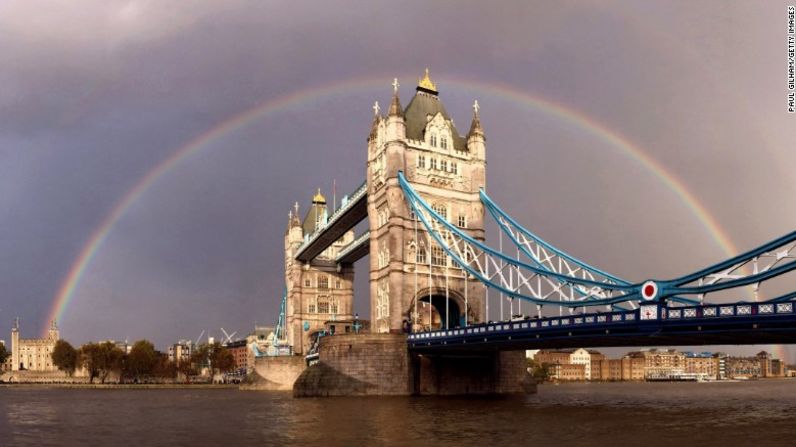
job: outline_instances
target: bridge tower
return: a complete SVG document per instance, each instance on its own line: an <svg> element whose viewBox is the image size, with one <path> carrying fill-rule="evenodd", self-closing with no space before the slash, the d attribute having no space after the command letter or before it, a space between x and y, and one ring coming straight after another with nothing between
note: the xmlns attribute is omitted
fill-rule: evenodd
<svg viewBox="0 0 796 447"><path fill-rule="evenodd" d="M299 207L298 202L289 215L288 227L285 236L285 280L287 296L286 320L288 342L296 354L305 354L320 331L324 330L326 325L331 329L338 322L351 321L353 317L353 288L354 272L351 265L339 265L333 260L339 251L354 240L353 232L349 231L309 262L305 263L295 259L296 252L308 236L314 233L316 229L326 224L328 213L326 200L319 190L312 199L312 203L303 220L299 220Z"/></svg>
<svg viewBox="0 0 796 447"><path fill-rule="evenodd" d="M484 320L484 286L471 278L466 278L462 269L457 268L415 219L404 198L397 175L401 170L422 197L430 203L438 213L479 240L484 240L484 209L479 200L479 188L485 187L485 138L480 122L477 101L473 108L473 119L467 136L460 136L453 121L440 100L439 91L426 70L424 77L419 80L415 93L405 109L400 104L397 78L393 83L393 94L387 116L379 114L378 102L374 106L375 115L368 141L367 182L370 250L371 332L401 332L408 321L417 329L456 327Z"/></svg>

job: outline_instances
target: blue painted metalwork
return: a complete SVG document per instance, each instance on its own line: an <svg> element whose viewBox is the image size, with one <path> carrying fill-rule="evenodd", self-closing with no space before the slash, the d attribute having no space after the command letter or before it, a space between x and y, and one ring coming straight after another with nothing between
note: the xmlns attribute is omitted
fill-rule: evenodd
<svg viewBox="0 0 796 447"><path fill-rule="evenodd" d="M503 231L524 254L535 261L540 267L544 268L542 262L522 244L508 228L509 223L516 230L535 242L586 271L598 276L602 276L618 284L627 285L631 285L631 283L594 267L578 259L577 259L553 246L522 226L504 211L482 190L480 190L480 197L481 201Z"/></svg>
<svg viewBox="0 0 796 447"><path fill-rule="evenodd" d="M755 344L774 342L796 342L796 302L782 303L731 303L716 305L680 307L672 308L656 303L657 312L654 318L643 319L640 309L606 313L593 313L516 321L473 325L469 327L410 334L408 338L409 347L414 350L497 349L521 349L590 346L596 347L664 344L673 345L714 343Z"/></svg>
<svg viewBox="0 0 796 447"><path fill-rule="evenodd" d="M285 340L286 334L286 319L287 297L287 284L285 284L283 294L282 300L280 306L280 311L277 324L274 333L274 346L278 347Z"/></svg>
<svg viewBox="0 0 796 447"><path fill-rule="evenodd" d="M467 270L466 263L451 252L447 245L433 229L428 221L420 210L419 205L437 221L444 226L452 233L483 251L512 265L523 268L533 273L554 278L564 283L590 286L608 289L627 291L637 295L637 286L632 285L610 284L584 279L569 276L536 267L508 256L476 240L443 218L432 209L412 188L401 171L399 174L399 180L405 195L411 198L409 202L416 214L421 220L426 228L444 250L463 267ZM510 295L516 295L516 293L506 290L505 292ZM580 304L575 307L580 307Z"/></svg>
<svg viewBox="0 0 796 447"><path fill-rule="evenodd" d="M554 247L520 225L481 191L481 200L504 233L508 235L513 245L530 259L532 264L521 261L492 248L468 235L439 215L414 190L400 171L398 178L408 203L427 231L436 242L457 265L488 286L505 294L509 297L529 301L540 305L551 304L571 308L600 305L616 305L621 303L668 302L689 306L699 304L707 293L752 285L758 287L762 282L796 270L796 232L790 233L750 251L681 278L632 284L585 263ZM580 295L581 300L550 300L518 292L519 286L514 290L501 283L493 281L482 272L474 268L457 253L441 235L441 230L483 253L485 257L492 257L501 261L501 271L507 265L519 273L521 269L552 284L556 283ZM571 273L580 272L585 278L577 277L550 269L519 240L517 234L548 250L561 258L577 266ZM652 295L642 294L642 285L651 284L655 287ZM794 298L794 294L787 294L769 301L775 302L788 301ZM749 274L735 272L748 264L753 265L753 272ZM760 269L757 261L765 257L769 263ZM700 300L694 300L680 295L700 295ZM777 266L783 259L791 261ZM695 285L687 285L695 281L700 281ZM438 232L434 224L441 228Z"/></svg>

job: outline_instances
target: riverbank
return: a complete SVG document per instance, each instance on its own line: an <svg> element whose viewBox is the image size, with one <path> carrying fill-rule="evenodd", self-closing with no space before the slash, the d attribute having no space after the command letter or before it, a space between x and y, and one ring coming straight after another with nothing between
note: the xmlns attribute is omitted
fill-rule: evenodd
<svg viewBox="0 0 796 447"><path fill-rule="evenodd" d="M12 388L16 389L23 388L40 388L77 389L238 389L239 385L235 384L178 383L172 384L100 384L78 383L64 383L60 384L54 383L0 383L0 389L7 388Z"/></svg>

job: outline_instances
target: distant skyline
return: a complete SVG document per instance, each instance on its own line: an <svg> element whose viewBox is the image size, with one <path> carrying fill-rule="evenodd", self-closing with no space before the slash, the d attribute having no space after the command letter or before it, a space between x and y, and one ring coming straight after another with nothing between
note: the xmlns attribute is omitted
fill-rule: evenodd
<svg viewBox="0 0 796 447"><path fill-rule="evenodd" d="M180 338L195 339L203 329L221 337L220 327L242 334L276 322L283 280L283 237L289 209L299 200L302 214L319 186L329 198L335 178L338 200L364 180L365 144L375 101L387 106L393 77L399 77L401 100L407 101L426 66L460 131L466 130L473 100L478 99L487 140L487 182L490 195L541 236L582 259L628 279L666 278L694 270L794 230L796 212L791 205L796 185L796 116L785 113L785 2L748 3L738 2L512 2L487 12L476 2L409 2L405 4L306 5L271 2L196 2L188 6L139 1L86 1L78 9L69 4L11 1L0 4L0 86L0 319L0 339L8 340L13 318L19 315L24 337L37 337L55 314L63 337L78 344L88 340L150 338L160 349ZM796 348L754 347L705 348L749 354L765 349L796 362ZM356 310L367 315L366 266L358 262Z"/></svg>

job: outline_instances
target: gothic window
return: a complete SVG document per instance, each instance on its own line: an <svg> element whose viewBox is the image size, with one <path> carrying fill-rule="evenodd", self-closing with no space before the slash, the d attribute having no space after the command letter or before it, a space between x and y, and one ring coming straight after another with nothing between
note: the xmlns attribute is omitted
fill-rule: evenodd
<svg viewBox="0 0 796 447"><path fill-rule="evenodd" d="M338 312L338 303L336 302L332 302L330 305L330 310L332 314L337 314Z"/></svg>
<svg viewBox="0 0 796 447"><path fill-rule="evenodd" d="M318 288L324 289L328 289L329 283L328 277L326 276L320 276L318 280Z"/></svg>
<svg viewBox="0 0 796 447"><path fill-rule="evenodd" d="M419 247L419 248L416 255L416 262L419 264L424 264L427 262L426 253L425 247Z"/></svg>
<svg viewBox="0 0 796 447"><path fill-rule="evenodd" d="M447 149L447 137L443 136L441 138L440 144L441 142L441 148L443 149Z"/></svg>
<svg viewBox="0 0 796 447"><path fill-rule="evenodd" d="M386 224L387 224L389 217L389 211L386 207L382 207L382 208L378 210L377 215L378 223L378 227L380 227Z"/></svg>
<svg viewBox="0 0 796 447"><path fill-rule="evenodd" d="M316 309L316 307L314 303L310 303L308 306L308 313L315 313Z"/></svg>
<svg viewBox="0 0 796 447"><path fill-rule="evenodd" d="M379 332L389 332L389 324L388 319L390 314L389 303L389 282L385 280L380 280L377 289L376 318L378 323L377 327Z"/></svg>
<svg viewBox="0 0 796 447"><path fill-rule="evenodd" d="M432 133L430 137L430 143L432 147L437 147L437 135Z"/></svg>
<svg viewBox="0 0 796 447"><path fill-rule="evenodd" d="M318 313L323 314L328 314L329 312L329 303L328 301L324 299L325 300L319 300L318 305Z"/></svg>
<svg viewBox="0 0 796 447"><path fill-rule="evenodd" d="M418 159L418 163L417 163L419 168L425 168L426 165L425 160L426 160L424 155L419 155Z"/></svg>
<svg viewBox="0 0 796 447"><path fill-rule="evenodd" d="M459 215L458 216L458 226L462 228L466 228L466 216L462 214L461 214Z"/></svg>
<svg viewBox="0 0 796 447"><path fill-rule="evenodd" d="M433 246L431 250L431 264L439 266L443 266L446 265L446 255L442 247L438 246Z"/></svg>
<svg viewBox="0 0 796 447"><path fill-rule="evenodd" d="M451 172L454 174L458 174L458 167L456 162L451 162Z"/></svg>
<svg viewBox="0 0 796 447"><path fill-rule="evenodd" d="M447 160L441 160L440 164L441 164L440 170L441 169L443 171L447 171L447 164L448 166Z"/></svg>
<svg viewBox="0 0 796 447"><path fill-rule="evenodd" d="M433 211L440 215L444 220L447 220L447 209L445 205L443 204L434 204L432 207Z"/></svg>
<svg viewBox="0 0 796 447"><path fill-rule="evenodd" d="M436 170L437 168L437 159L433 158L430 158L430 169L432 169Z"/></svg>

